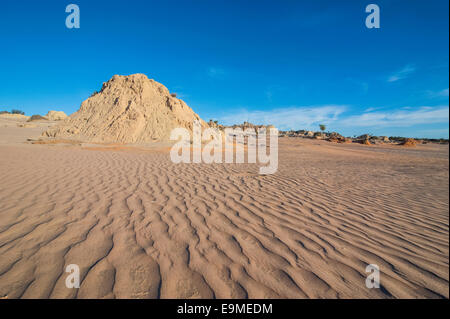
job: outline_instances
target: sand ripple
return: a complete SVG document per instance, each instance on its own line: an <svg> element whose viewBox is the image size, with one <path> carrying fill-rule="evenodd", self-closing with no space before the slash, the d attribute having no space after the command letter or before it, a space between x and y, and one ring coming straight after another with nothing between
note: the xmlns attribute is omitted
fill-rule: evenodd
<svg viewBox="0 0 450 319"><path fill-rule="evenodd" d="M1 146L0 154L0 297L17 298L351 298L449 298L449 244L448 149L433 151L368 149L363 147L281 143L279 172L269 176L258 176L258 165L238 165L172 164L167 154L105 151L43 145ZM78 263L81 271L81 289L65 288L65 266ZM376 263L381 269L381 289L366 289L365 266Z"/></svg>

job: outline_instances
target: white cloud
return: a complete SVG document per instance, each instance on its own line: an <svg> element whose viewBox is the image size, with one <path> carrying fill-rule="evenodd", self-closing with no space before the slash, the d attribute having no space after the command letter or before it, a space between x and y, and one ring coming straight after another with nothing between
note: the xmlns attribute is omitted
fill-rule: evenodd
<svg viewBox="0 0 450 319"><path fill-rule="evenodd" d="M342 120L339 124L343 126L375 127L408 127L416 125L424 124L445 123L449 121L449 106L441 106L433 107L423 106L418 108L405 108L398 110L387 112L366 112L362 114L350 116Z"/></svg>
<svg viewBox="0 0 450 319"><path fill-rule="evenodd" d="M240 123L247 121L257 124L271 124L280 129L285 130L298 128L311 129L317 129L317 124L327 124L336 121L340 115L345 111L347 107L343 105L327 105L315 107L313 106L298 107L282 108L265 111L250 111L244 110L219 118L220 122L229 125Z"/></svg>
<svg viewBox="0 0 450 319"><path fill-rule="evenodd" d="M415 72L416 68L414 66L410 65L406 65L404 68L397 72L396 72L390 76L389 77L387 81L390 82L395 82L399 80L407 78L410 75Z"/></svg>
<svg viewBox="0 0 450 319"><path fill-rule="evenodd" d="M265 111L248 111L244 110L220 117L219 122L226 125L238 124L247 121L256 124L272 124L280 130L301 129L318 130L318 124L324 124L332 130L349 135L363 133L369 130L376 130L383 134L388 134L396 128L400 128L407 129L406 136L413 127L415 132L420 129L420 125L439 124L441 125L449 122L449 105L430 107L431 106L411 107L404 107L389 111L377 109L368 109L361 113L353 114L346 112L348 107L344 105L326 105L317 107L311 106L282 108Z"/></svg>

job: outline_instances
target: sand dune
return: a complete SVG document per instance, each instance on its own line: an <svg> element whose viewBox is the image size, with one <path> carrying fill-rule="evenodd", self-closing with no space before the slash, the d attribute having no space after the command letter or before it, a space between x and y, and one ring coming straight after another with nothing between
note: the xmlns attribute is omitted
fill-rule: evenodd
<svg viewBox="0 0 450 319"><path fill-rule="evenodd" d="M0 143L0 297L9 298L344 298L449 298L449 236L448 145L421 145L414 149L391 146L335 145L327 142L283 137L280 141L279 170L275 175L260 176L257 164L173 164L165 151L92 148L74 145L33 145L21 143ZM367 264L377 264L381 271L381 289L368 289L365 285ZM68 289L65 285L67 264L79 264L81 272L80 289Z"/></svg>

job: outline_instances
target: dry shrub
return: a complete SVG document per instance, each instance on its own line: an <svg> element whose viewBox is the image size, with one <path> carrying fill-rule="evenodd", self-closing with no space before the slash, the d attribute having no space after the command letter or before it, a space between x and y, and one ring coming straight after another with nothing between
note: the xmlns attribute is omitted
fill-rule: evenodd
<svg viewBox="0 0 450 319"><path fill-rule="evenodd" d="M416 146L417 143L415 139L411 138L408 138L404 140L400 145L407 147L412 147Z"/></svg>
<svg viewBox="0 0 450 319"><path fill-rule="evenodd" d="M26 121L28 122L40 120L47 120L46 118L40 115L33 115Z"/></svg>

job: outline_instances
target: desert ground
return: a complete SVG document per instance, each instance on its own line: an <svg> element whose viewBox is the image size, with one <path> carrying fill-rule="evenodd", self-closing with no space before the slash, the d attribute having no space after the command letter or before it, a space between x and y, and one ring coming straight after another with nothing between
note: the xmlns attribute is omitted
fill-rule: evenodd
<svg viewBox="0 0 450 319"><path fill-rule="evenodd" d="M36 138L54 122L44 121L28 124L21 119L12 117L0 119L0 298L449 298L449 145L427 144L409 148L393 145L336 144L325 141L287 137L279 139L279 167L276 175L258 175L259 164L173 164L167 147L141 147L63 142L48 144L32 144L27 138ZM65 284L68 264L78 264L81 271L80 289L68 289ZM377 264L381 272L379 289L368 289L365 284L368 264Z"/></svg>

